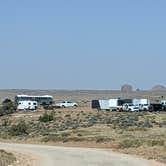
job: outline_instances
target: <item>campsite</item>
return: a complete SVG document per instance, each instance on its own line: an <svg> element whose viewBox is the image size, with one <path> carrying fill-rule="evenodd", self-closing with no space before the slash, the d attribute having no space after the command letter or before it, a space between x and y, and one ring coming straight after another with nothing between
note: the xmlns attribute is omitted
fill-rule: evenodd
<svg viewBox="0 0 166 166"><path fill-rule="evenodd" d="M48 109L40 108L35 111L19 110L9 115L1 116L0 119L0 138L2 142L9 142L11 141L17 143L25 143L42 144L63 146L101 148L112 149L117 152L121 152L129 154L141 156L146 159L155 160L162 163L166 162L165 158L166 154L165 152L166 138L166 111L139 111L133 112L129 111L125 112L113 111L108 111L104 110L98 111L91 108L91 102L95 97L102 98L110 97L113 98L118 95L125 95L124 93L111 91L110 92L100 91L47 91L48 95L52 95L54 99L58 102L64 99L75 101L80 105L76 108L72 107L66 108ZM20 93L20 91L16 92L11 90L12 91L0 91L1 97L11 97L12 100L16 94ZM130 94L130 97L136 98L141 95L144 97L152 92L134 92ZM161 99L161 96L164 96L163 92L153 92L155 96L151 96L152 99L157 101ZM43 91L30 91L26 90L25 94L41 94L47 93Z"/></svg>

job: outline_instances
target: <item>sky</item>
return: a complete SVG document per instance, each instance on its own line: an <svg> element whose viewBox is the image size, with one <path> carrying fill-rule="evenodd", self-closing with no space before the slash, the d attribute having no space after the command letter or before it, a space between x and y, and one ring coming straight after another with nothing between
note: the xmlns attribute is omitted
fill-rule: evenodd
<svg viewBox="0 0 166 166"><path fill-rule="evenodd" d="M73 0L2 0L0 2L0 69L1 73L0 82L0 89L66 89L70 90L77 89L88 89L107 90L120 89L123 84L131 84L134 88L145 89L150 89L157 84L165 85L166 81L165 73L166 69L166 16L166 0L141 0L137 1L129 0L85 0L83 1Z"/></svg>

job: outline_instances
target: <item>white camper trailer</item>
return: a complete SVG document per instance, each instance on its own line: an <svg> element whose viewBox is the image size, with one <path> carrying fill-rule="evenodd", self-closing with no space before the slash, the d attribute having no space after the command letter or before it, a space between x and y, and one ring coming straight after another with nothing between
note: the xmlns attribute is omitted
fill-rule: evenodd
<svg viewBox="0 0 166 166"><path fill-rule="evenodd" d="M108 99L109 103L109 109L112 110L116 110L114 111L118 110L121 110L122 109L123 101L122 99Z"/></svg>
<svg viewBox="0 0 166 166"><path fill-rule="evenodd" d="M147 99L133 99L132 102L133 105L137 105L146 104L150 104L150 101Z"/></svg>
<svg viewBox="0 0 166 166"><path fill-rule="evenodd" d="M93 109L102 110L120 110L122 108L123 100L119 99L107 99L103 100L105 99L102 99L98 100L92 100L92 107Z"/></svg>
<svg viewBox="0 0 166 166"><path fill-rule="evenodd" d="M17 108L19 110L36 110L38 106L38 105L37 101L19 101Z"/></svg>
<svg viewBox="0 0 166 166"><path fill-rule="evenodd" d="M109 110L109 100L99 99L101 100L92 100L92 109L103 110Z"/></svg>

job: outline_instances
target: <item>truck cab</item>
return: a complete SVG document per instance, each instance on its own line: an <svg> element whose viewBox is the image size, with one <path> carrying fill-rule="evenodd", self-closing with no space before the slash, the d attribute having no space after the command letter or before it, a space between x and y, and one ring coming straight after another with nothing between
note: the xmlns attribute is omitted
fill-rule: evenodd
<svg viewBox="0 0 166 166"><path fill-rule="evenodd" d="M61 103L57 103L56 106L60 108L73 107L77 107L79 105L75 102L68 101L64 101Z"/></svg>

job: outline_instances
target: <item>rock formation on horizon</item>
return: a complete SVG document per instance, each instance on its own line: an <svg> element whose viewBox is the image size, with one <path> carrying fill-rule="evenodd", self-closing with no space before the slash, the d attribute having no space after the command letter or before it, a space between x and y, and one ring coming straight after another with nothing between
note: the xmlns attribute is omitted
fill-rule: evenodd
<svg viewBox="0 0 166 166"><path fill-rule="evenodd" d="M121 91L124 92L132 92L133 90L132 86L128 84L124 84L123 86L122 84Z"/></svg>
<svg viewBox="0 0 166 166"><path fill-rule="evenodd" d="M152 91L166 91L166 87L162 85L156 85L152 87Z"/></svg>

